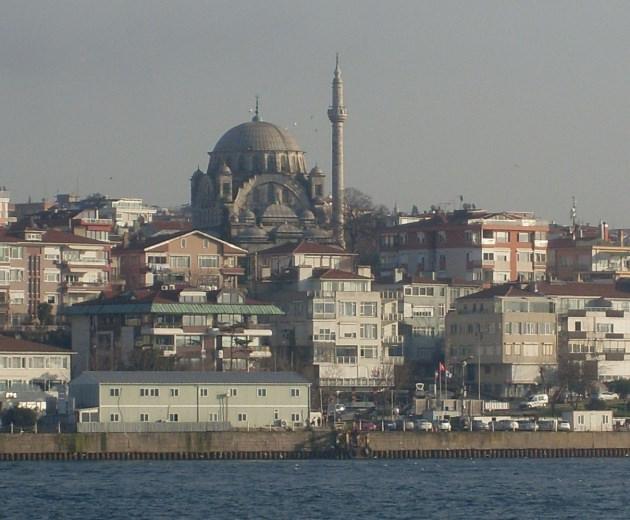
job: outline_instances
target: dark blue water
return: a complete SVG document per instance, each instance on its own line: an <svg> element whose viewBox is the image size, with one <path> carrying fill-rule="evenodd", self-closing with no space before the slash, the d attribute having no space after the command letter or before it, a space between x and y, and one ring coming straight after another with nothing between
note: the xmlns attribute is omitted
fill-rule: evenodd
<svg viewBox="0 0 630 520"><path fill-rule="evenodd" d="M496 459L482 460L248 461L17 462L0 464L0 518L92 518L107 519L130 518L165 519L188 518L227 519L254 518L258 519L377 518L415 519L428 518L602 518L630 518L630 506L627 498L630 469L630 459Z"/></svg>

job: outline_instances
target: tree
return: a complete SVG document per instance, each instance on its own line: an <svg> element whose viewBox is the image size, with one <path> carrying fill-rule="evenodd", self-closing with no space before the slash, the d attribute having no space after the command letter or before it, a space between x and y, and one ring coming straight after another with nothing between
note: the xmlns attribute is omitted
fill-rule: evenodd
<svg viewBox="0 0 630 520"><path fill-rule="evenodd" d="M630 379L620 379L608 383L607 385L610 390L619 394L620 398L625 399L630 393Z"/></svg>
<svg viewBox="0 0 630 520"><path fill-rule="evenodd" d="M378 264L377 242L378 238L378 230L385 226L389 210L384 205L376 205L370 196L355 188L350 187L345 189L344 194L345 237L347 249L358 254L360 264L370 265L375 269Z"/></svg>
<svg viewBox="0 0 630 520"><path fill-rule="evenodd" d="M2 415L2 424L5 426L12 424L16 427L21 428L31 428L35 425L37 418L36 412L28 408L24 408L17 406L7 409Z"/></svg>
<svg viewBox="0 0 630 520"><path fill-rule="evenodd" d="M37 317L39 321L40 325L44 326L52 324L52 305L48 303L44 302L38 304L37 309Z"/></svg>

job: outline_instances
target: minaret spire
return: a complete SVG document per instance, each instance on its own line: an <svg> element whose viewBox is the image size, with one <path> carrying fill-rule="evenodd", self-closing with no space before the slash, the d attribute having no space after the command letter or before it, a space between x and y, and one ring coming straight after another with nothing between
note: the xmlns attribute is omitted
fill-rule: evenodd
<svg viewBox="0 0 630 520"><path fill-rule="evenodd" d="M341 78L341 70L339 62L339 53L336 54L336 63L332 85L332 104L328 110L328 116L332 126L332 181L333 211L332 216L334 237L336 241L340 246L345 248L344 227L344 151L343 135L344 125L347 118L347 112L344 104L343 93L343 82Z"/></svg>
<svg viewBox="0 0 630 520"><path fill-rule="evenodd" d="M255 114L253 118L252 119L253 122L261 121L259 110L259 97L260 96L256 95Z"/></svg>

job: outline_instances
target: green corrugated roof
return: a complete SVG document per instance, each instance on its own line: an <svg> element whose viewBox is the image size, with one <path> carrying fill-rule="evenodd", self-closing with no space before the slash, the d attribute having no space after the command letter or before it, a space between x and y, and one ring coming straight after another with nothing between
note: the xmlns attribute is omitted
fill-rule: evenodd
<svg viewBox="0 0 630 520"><path fill-rule="evenodd" d="M202 315L215 314L271 315L284 315L283 311L273 304L214 304L192 303L134 303L132 304L100 305L96 304L92 305L75 305L65 309L63 313L67 315L131 314L198 314Z"/></svg>

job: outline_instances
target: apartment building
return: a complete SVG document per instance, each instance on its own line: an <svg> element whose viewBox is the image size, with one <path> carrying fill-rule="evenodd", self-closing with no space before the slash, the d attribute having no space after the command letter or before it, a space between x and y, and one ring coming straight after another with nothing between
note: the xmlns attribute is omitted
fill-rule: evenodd
<svg viewBox="0 0 630 520"><path fill-rule="evenodd" d="M153 217L158 211L155 207L146 206L141 198L133 198L125 197L119 198L105 199L102 203L100 211L104 218L111 218L114 222L115 226L119 228L131 228L137 223L148 223L152 221Z"/></svg>
<svg viewBox="0 0 630 520"><path fill-rule="evenodd" d="M459 368L460 380L474 394L480 390L482 395L504 398L525 396L538 385L544 384L545 375L555 371L557 364L556 318L554 301L550 297L522 289L516 285L504 284L457 299L454 311L448 314L446 321L446 359L451 371L457 374ZM464 366L468 372L462 374Z"/></svg>
<svg viewBox="0 0 630 520"><path fill-rule="evenodd" d="M48 304L51 320L56 316L57 309L96 297L108 287L110 271L110 245L99 241L55 230L47 230L25 227L21 229L9 230L0 230L0 328L10 328L36 322L41 314L41 304Z"/></svg>
<svg viewBox="0 0 630 520"><path fill-rule="evenodd" d="M299 374L288 372L249 372L110 371L86 371L70 383L70 395L76 404L79 431L130 431L161 431L176 430L179 423L206 423L209 430L213 423L223 423L235 428L260 428L283 424L293 427L303 427L309 419L310 405L310 383Z"/></svg>
<svg viewBox="0 0 630 520"><path fill-rule="evenodd" d="M625 310L617 310L612 308L612 303L603 298L589 304L586 308L579 310L571 310L561 317L560 322L559 349L559 358L564 362L577 364L584 380L606 382L622 378L630 378L630 312Z"/></svg>
<svg viewBox="0 0 630 520"><path fill-rule="evenodd" d="M406 361L424 365L425 372L432 377L437 361L444 353L444 340L445 318L449 310L453 310L456 299L481 290L481 284L473 282L466 283L449 280L439 280L400 276L398 281L389 281L382 279L374 284L374 289L380 291L382 302L393 301L395 304L393 313L383 313L383 323L394 320L398 325L398 331L404 346L404 356ZM396 270L396 275L401 275L400 270Z"/></svg>
<svg viewBox="0 0 630 520"><path fill-rule="evenodd" d="M86 370L171 369L222 371L256 370L271 367L272 361L269 340L273 330L266 323L271 316L283 314L275 305L249 301L237 290L209 291L194 289L163 290L159 288L147 288L127 292L114 296L106 296L65 309L65 314L71 322L72 348L77 353L73 373L78 374Z"/></svg>
<svg viewBox="0 0 630 520"><path fill-rule="evenodd" d="M112 252L115 259L117 279L124 280L127 289L135 289L150 286L180 284L212 290L223 288L237 288L239 278L245 274L245 269L239 265L239 260L246 257L248 251L198 230L187 230L168 235L158 235L141 242L132 243L117 248Z"/></svg>
<svg viewBox="0 0 630 520"><path fill-rule="evenodd" d="M256 274L256 279L262 281L280 277L286 272L297 267L309 267L315 269L335 269L347 272L354 272L356 254L351 253L336 245L328 245L305 241L297 243L286 243L259 251L252 256L253 268Z"/></svg>
<svg viewBox="0 0 630 520"><path fill-rule="evenodd" d="M458 210L451 213L436 212L433 216L416 222L384 229L380 232L379 251L383 274L390 273L396 268L404 269L408 275L413 276L461 279L468 282L473 281L498 284L513 281L539 280L544 278L547 264L547 241L548 223L538 219L531 213L499 212L490 212L483 210Z"/></svg>
<svg viewBox="0 0 630 520"><path fill-rule="evenodd" d="M0 391L8 390L13 386L36 385L46 390L57 384L67 384L71 377L71 357L74 352L52 346L6 336L0 334Z"/></svg>
<svg viewBox="0 0 630 520"><path fill-rule="evenodd" d="M577 280L588 281L593 280L626 278L630 277L630 246L615 244L608 240L584 240L568 238L561 238L549 241L548 270L552 278L562 280Z"/></svg>
<svg viewBox="0 0 630 520"><path fill-rule="evenodd" d="M277 303L286 313L285 317L273 319L274 333L272 343L280 358L284 358L288 366L311 374L323 388L369 388L391 386L395 379L395 366L402 363L402 345L397 329L397 322L384 323L382 319L383 305L379 292L371 290L372 279L370 268L359 267L356 273L329 268L319 269L303 266L287 271L282 279L258 288L265 297Z"/></svg>

